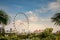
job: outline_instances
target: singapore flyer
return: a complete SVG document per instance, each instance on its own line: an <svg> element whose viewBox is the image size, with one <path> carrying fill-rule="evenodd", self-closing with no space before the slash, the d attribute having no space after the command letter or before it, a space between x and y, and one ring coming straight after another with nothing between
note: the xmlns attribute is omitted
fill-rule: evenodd
<svg viewBox="0 0 60 40"><path fill-rule="evenodd" d="M15 22L13 24L16 31L25 32L27 32L29 29L29 21L28 16L24 13L17 13L14 18L13 22Z"/></svg>

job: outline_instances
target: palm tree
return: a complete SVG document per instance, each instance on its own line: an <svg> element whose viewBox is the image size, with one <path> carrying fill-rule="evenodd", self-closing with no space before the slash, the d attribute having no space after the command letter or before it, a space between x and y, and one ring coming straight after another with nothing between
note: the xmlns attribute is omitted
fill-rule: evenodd
<svg viewBox="0 0 60 40"><path fill-rule="evenodd" d="M2 26L2 35L4 36L5 35L5 31L4 26L7 25L9 17L8 16L3 10L0 10L0 23Z"/></svg>
<svg viewBox="0 0 60 40"><path fill-rule="evenodd" d="M56 13L51 19L53 20L51 21L58 25L60 26L60 13Z"/></svg>

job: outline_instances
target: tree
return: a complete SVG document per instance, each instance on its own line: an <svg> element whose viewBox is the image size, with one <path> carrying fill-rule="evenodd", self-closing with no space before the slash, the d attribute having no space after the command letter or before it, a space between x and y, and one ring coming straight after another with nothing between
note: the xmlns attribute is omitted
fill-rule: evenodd
<svg viewBox="0 0 60 40"><path fill-rule="evenodd" d="M54 34L56 34L56 40L60 40L60 31L58 31Z"/></svg>
<svg viewBox="0 0 60 40"><path fill-rule="evenodd" d="M52 30L53 32L53 28L46 28L44 31L39 34L38 33L38 37L42 40L55 40L55 35L53 35Z"/></svg>
<svg viewBox="0 0 60 40"><path fill-rule="evenodd" d="M56 13L51 19L52 19L52 23L53 22L56 24L60 26L60 13ZM56 40L60 40L60 34L59 36L60 32L57 32L56 35Z"/></svg>
<svg viewBox="0 0 60 40"><path fill-rule="evenodd" d="M51 19L53 20L51 21L58 25L60 25L60 13L56 13Z"/></svg>
<svg viewBox="0 0 60 40"><path fill-rule="evenodd" d="M7 13L2 10L0 10L0 23L3 27L2 26L3 30L2 28L2 34L4 37L5 31L4 26L7 25L9 18L10 17L6 14Z"/></svg>

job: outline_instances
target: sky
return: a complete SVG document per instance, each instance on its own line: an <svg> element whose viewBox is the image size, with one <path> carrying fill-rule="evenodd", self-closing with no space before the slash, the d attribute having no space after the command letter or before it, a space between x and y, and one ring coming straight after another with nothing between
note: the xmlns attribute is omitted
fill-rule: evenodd
<svg viewBox="0 0 60 40"><path fill-rule="evenodd" d="M55 24L51 22L51 18L55 13L59 13L60 11L60 0L0 0L0 10L4 10L11 18L11 20L10 24L6 26L6 29L9 29L11 24L12 29L13 27L13 19L16 14L18 14L16 18L16 22L15 23L17 24L15 24L18 31L22 30L23 29L28 30L28 28L32 33L32 31L41 29L41 30L46 28L50 28L50 27L54 28L54 31L56 31L60 29L60 27L56 26L58 25L53 25ZM23 13L27 15L29 20L29 28L27 26L28 25L26 21L26 17L24 15L20 14L17 13ZM22 23L26 26L21 25L18 24ZM23 20L23 21L22 22L22 20ZM19 27L18 28L18 26L19 26ZM22 26L24 27L21 27Z"/></svg>

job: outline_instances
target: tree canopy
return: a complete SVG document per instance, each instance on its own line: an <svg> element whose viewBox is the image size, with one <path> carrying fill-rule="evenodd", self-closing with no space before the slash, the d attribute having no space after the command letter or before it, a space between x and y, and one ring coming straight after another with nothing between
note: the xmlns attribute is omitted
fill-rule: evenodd
<svg viewBox="0 0 60 40"><path fill-rule="evenodd" d="M0 10L0 25L1 23L7 25L9 18L9 17L6 12L5 12L2 10Z"/></svg>
<svg viewBox="0 0 60 40"><path fill-rule="evenodd" d="M51 19L53 20L51 21L58 25L60 25L60 13L56 13Z"/></svg>

